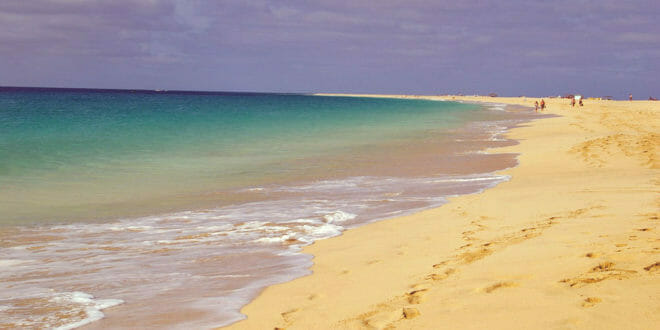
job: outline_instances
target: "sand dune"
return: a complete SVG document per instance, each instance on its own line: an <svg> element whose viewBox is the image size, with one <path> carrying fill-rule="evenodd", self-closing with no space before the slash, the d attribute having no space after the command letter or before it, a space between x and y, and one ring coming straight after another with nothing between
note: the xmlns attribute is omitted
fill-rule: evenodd
<svg viewBox="0 0 660 330"><path fill-rule="evenodd" d="M660 324L660 220L660 181L657 151L660 142L660 101L585 101L585 107L571 108L567 100L547 99L547 112L561 116L539 120L510 132L509 137L520 140L520 145L490 151L520 153L518 167L504 171L512 179L482 193L453 198L450 203L439 208L372 224L349 231L339 237L317 242L304 250L315 256L312 275L266 289L258 298L242 309L249 318L230 327L237 329L386 329L457 329L552 328L651 329ZM531 105L537 98L444 97L435 98Z"/></svg>

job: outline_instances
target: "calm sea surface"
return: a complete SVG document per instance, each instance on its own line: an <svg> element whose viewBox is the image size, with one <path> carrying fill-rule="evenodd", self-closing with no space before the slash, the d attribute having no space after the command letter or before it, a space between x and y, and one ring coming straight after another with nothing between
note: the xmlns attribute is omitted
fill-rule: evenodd
<svg viewBox="0 0 660 330"><path fill-rule="evenodd" d="M492 172L515 165L515 155L483 153L485 149L514 143L499 136L507 129L534 116L529 110L436 101L270 94L63 90L0 88L0 328L49 327L129 327L207 328L227 324L244 317L237 311L265 286L307 274L312 257L299 253L300 247L358 225L443 204L447 196L477 192L507 179Z"/></svg>

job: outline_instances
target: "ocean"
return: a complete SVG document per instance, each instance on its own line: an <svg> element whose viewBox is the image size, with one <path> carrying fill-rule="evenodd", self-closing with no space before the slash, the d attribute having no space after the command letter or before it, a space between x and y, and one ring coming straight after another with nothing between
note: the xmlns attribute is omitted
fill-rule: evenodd
<svg viewBox="0 0 660 330"><path fill-rule="evenodd" d="M226 325L245 317L238 311L266 286L309 274L312 256L300 253L302 247L360 225L442 205L449 196L479 192L509 178L494 172L516 165L516 154L486 154L487 149L516 143L501 136L508 129L536 117L532 111L495 104L484 105L430 100L249 93L0 88L0 328L74 328L79 326L125 328L133 327L204 328Z"/></svg>

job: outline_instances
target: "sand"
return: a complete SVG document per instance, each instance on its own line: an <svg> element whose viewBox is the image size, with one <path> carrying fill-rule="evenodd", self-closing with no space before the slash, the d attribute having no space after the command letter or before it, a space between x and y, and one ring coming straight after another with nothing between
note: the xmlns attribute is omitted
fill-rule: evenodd
<svg viewBox="0 0 660 330"><path fill-rule="evenodd" d="M231 326L232 329L361 329L365 328L440 329L574 328L585 329L652 329L660 325L660 176L657 150L660 144L660 101L585 101L585 107L571 108L569 100L547 99L548 112L560 116L537 120L511 131L507 137L519 140L521 144L489 151L520 153L519 166L500 172L511 176L511 180L481 193L453 198L444 206L412 215L378 222L345 232L342 236L316 242L303 250L315 256L312 275L267 288L258 298L242 309L248 318ZM437 98L526 105L533 106L534 98L444 97Z"/></svg>

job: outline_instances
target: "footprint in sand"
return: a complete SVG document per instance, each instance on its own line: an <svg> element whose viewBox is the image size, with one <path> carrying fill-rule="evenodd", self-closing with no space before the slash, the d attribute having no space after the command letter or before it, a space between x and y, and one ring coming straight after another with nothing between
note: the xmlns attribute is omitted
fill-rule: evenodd
<svg viewBox="0 0 660 330"><path fill-rule="evenodd" d="M660 271L660 262L656 262L656 263L650 265L646 267L644 267L644 270L651 272L653 272Z"/></svg>
<svg viewBox="0 0 660 330"><path fill-rule="evenodd" d="M433 267L434 268L439 268L448 263L450 261L442 261L442 262L434 264Z"/></svg>
<svg viewBox="0 0 660 330"><path fill-rule="evenodd" d="M401 309L393 309L388 306L381 306L376 310L371 312L364 315L363 324L370 328L379 329L384 329L390 327L392 323L396 322L406 317Z"/></svg>
<svg viewBox="0 0 660 330"><path fill-rule="evenodd" d="M427 276L427 279L429 279L433 281L438 281L443 280L450 276L452 274L456 272L456 270L452 268L450 268L441 273L434 273Z"/></svg>
<svg viewBox="0 0 660 330"><path fill-rule="evenodd" d="M590 284L596 283L610 279L618 279L620 280L628 278L633 274L638 273L634 270L616 269L614 267L614 263L610 262L603 262L592 268L586 273L577 277L564 279L559 281L561 283L567 283L571 287L578 288Z"/></svg>
<svg viewBox="0 0 660 330"><path fill-rule="evenodd" d="M428 290L426 289L421 289L419 290L415 290L408 293L407 292L408 302L411 304L419 304L423 301L423 297Z"/></svg>
<svg viewBox="0 0 660 330"><path fill-rule="evenodd" d="M499 282L483 289L484 292L489 293L490 293L498 289L503 288L514 287L518 285L517 283L511 282Z"/></svg>
<svg viewBox="0 0 660 330"><path fill-rule="evenodd" d="M310 294L307 299L310 300L315 300L322 297L323 296L315 293L314 294Z"/></svg>
<svg viewBox="0 0 660 330"><path fill-rule="evenodd" d="M402 312L405 319L411 319L416 317L420 315L420 313L417 309L413 308L403 308Z"/></svg>
<svg viewBox="0 0 660 330"><path fill-rule="evenodd" d="M493 251L486 248L482 248L482 249L475 251L469 251L462 254L458 257L465 263L471 263L475 261L479 260L493 253Z"/></svg>
<svg viewBox="0 0 660 330"><path fill-rule="evenodd" d="M597 297L588 297L583 301L582 306L583 307L587 308L592 307L601 302L603 300Z"/></svg>
<svg viewBox="0 0 660 330"><path fill-rule="evenodd" d="M423 282L415 284L414 284L409 287L415 290L428 289L430 288L430 284L427 282Z"/></svg>
<svg viewBox="0 0 660 330"><path fill-rule="evenodd" d="M291 320L295 313L299 311L300 310L296 308L285 312L281 313L281 315L285 322L287 323L291 322Z"/></svg>
<svg viewBox="0 0 660 330"><path fill-rule="evenodd" d="M604 262L596 266L591 269L591 272L600 272L609 271L613 269L614 263L610 262Z"/></svg>

